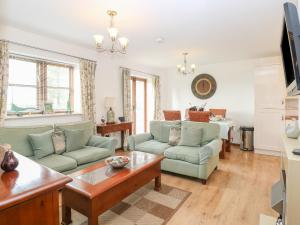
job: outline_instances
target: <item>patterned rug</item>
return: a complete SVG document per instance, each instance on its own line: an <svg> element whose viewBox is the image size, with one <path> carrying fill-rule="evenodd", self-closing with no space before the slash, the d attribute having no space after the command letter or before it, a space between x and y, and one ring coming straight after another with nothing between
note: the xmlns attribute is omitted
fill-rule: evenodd
<svg viewBox="0 0 300 225"><path fill-rule="evenodd" d="M162 184L161 192L157 192L153 190L155 184L152 182L135 192L106 212L99 216L99 225L163 225L167 223L184 202L188 198L191 193L180 189ZM87 225L87 218L81 214L73 210L72 211L72 225Z"/></svg>

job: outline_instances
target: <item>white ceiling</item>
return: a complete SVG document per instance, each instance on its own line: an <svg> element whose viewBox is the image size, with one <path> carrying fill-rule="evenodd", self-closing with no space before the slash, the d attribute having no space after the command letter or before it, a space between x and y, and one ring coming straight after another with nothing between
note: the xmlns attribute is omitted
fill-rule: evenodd
<svg viewBox="0 0 300 225"><path fill-rule="evenodd" d="M185 51L190 53L188 60L197 64L206 64L251 58L278 55L282 21L282 0L125 0L0 0L0 21L8 25L50 36L59 39L83 45L90 48L94 48L93 34L98 33L107 35L107 27L109 23L109 18L106 14L107 9L116 9L119 14L116 19L116 25L119 29L121 35L128 37L130 41L128 56L140 63L159 67L174 66L182 61L181 53ZM155 42L156 37L163 37L165 41L162 45Z"/></svg>

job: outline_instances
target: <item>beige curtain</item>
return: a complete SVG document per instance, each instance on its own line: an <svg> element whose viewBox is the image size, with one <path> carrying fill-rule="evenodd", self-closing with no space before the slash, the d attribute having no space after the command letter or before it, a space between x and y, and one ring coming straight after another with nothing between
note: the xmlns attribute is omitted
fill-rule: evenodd
<svg viewBox="0 0 300 225"><path fill-rule="evenodd" d="M7 99L8 77L9 75L8 69L9 71L9 62L8 43L5 41L0 41L0 126L3 126L6 115Z"/></svg>
<svg viewBox="0 0 300 225"><path fill-rule="evenodd" d="M154 88L154 106L154 120L161 120L162 118L161 107L161 103L160 86L160 77L158 76L154 76L153 80Z"/></svg>
<svg viewBox="0 0 300 225"><path fill-rule="evenodd" d="M131 90L130 79L131 81L130 72L131 74L130 69L125 68L121 68L122 71L121 71L123 79L123 111L126 121L132 121L132 112L131 95Z"/></svg>
<svg viewBox="0 0 300 225"><path fill-rule="evenodd" d="M95 99L95 79L96 63L88 60L82 59L80 61L80 70L81 90L82 108L83 118L84 120L88 120L92 121L95 125L95 132L96 130L96 120Z"/></svg>
<svg viewBox="0 0 300 225"><path fill-rule="evenodd" d="M126 121L128 121L132 122L132 112L131 95L131 87L130 82L131 78L130 76L131 72L130 69L126 68L121 68L121 73L123 80L123 113ZM127 131L124 138L124 146L125 150L128 149L127 139L129 135Z"/></svg>

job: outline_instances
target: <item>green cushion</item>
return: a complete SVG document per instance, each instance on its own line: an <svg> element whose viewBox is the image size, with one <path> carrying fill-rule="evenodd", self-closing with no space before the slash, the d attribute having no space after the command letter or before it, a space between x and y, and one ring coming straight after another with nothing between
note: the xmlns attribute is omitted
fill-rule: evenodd
<svg viewBox="0 0 300 225"><path fill-rule="evenodd" d="M135 150L138 151L146 152L154 154L163 154L165 150L166 149L170 147L171 146L167 144L169 143L163 143L155 140L151 140L139 144L135 146Z"/></svg>
<svg viewBox="0 0 300 225"><path fill-rule="evenodd" d="M96 161L102 159L106 158L112 155L112 151L109 150L109 149L94 147L87 146L82 149L70 152L64 153L63 156L66 156L71 158L77 161L78 165L80 165Z"/></svg>
<svg viewBox="0 0 300 225"><path fill-rule="evenodd" d="M201 147L200 146L198 147L180 146L173 146L175 147L168 148L164 153L165 157L171 159L184 161L195 164L199 164L199 152Z"/></svg>
<svg viewBox="0 0 300 225"><path fill-rule="evenodd" d="M185 146L192 146L190 147L196 146L200 146L202 138L203 130L202 128L196 127L192 127L184 125L181 128L181 137L179 142L178 145Z"/></svg>
<svg viewBox="0 0 300 225"><path fill-rule="evenodd" d="M174 126L180 126L181 121L150 121L150 132L154 138L154 140L160 141L161 142L168 143L169 139L170 128Z"/></svg>
<svg viewBox="0 0 300 225"><path fill-rule="evenodd" d="M52 154L41 159L35 160L37 162L47 167L57 171L60 172L62 172L74 169L77 167L77 161L69 157L66 157L62 155Z"/></svg>
<svg viewBox="0 0 300 225"><path fill-rule="evenodd" d="M66 152L69 152L81 149L86 145L86 141L84 136L85 132L84 130L72 130L66 129L64 130L66 141Z"/></svg>
<svg viewBox="0 0 300 225"><path fill-rule="evenodd" d="M50 155L54 153L54 148L53 144L52 139L53 130L52 130L37 134L30 134L29 133L28 138L32 146L33 151L36 159L40 159L46 156Z"/></svg>
<svg viewBox="0 0 300 225"><path fill-rule="evenodd" d="M213 140L214 139L218 138L220 133L220 127L218 124L212 123L198 122L186 121L182 121L182 126L186 126L193 127L203 128L203 133L201 142L201 146L206 144Z"/></svg>
<svg viewBox="0 0 300 225"><path fill-rule="evenodd" d="M25 156L29 157L34 155L33 152L30 142L28 140L28 135L31 134L36 134L45 132L53 129L53 125L43 125L45 126L41 126L11 127L0 127L0 144L4 144L7 143L11 145L13 150L22 155Z"/></svg>
<svg viewBox="0 0 300 225"><path fill-rule="evenodd" d="M55 124L55 130L63 130L67 129L72 130L84 130L84 133L83 138L85 142L84 146L85 144L86 146L90 138L94 133L94 124L90 121L85 121L83 122L72 123L66 124Z"/></svg>

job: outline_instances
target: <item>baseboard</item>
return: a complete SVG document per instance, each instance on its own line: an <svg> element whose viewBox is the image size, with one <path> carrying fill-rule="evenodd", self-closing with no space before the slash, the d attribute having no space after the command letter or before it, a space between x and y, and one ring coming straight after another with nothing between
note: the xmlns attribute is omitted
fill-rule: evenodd
<svg viewBox="0 0 300 225"><path fill-rule="evenodd" d="M256 149L255 148L255 153L258 154L269 155L276 156L280 157L281 156L281 152L280 151L270 150Z"/></svg>

